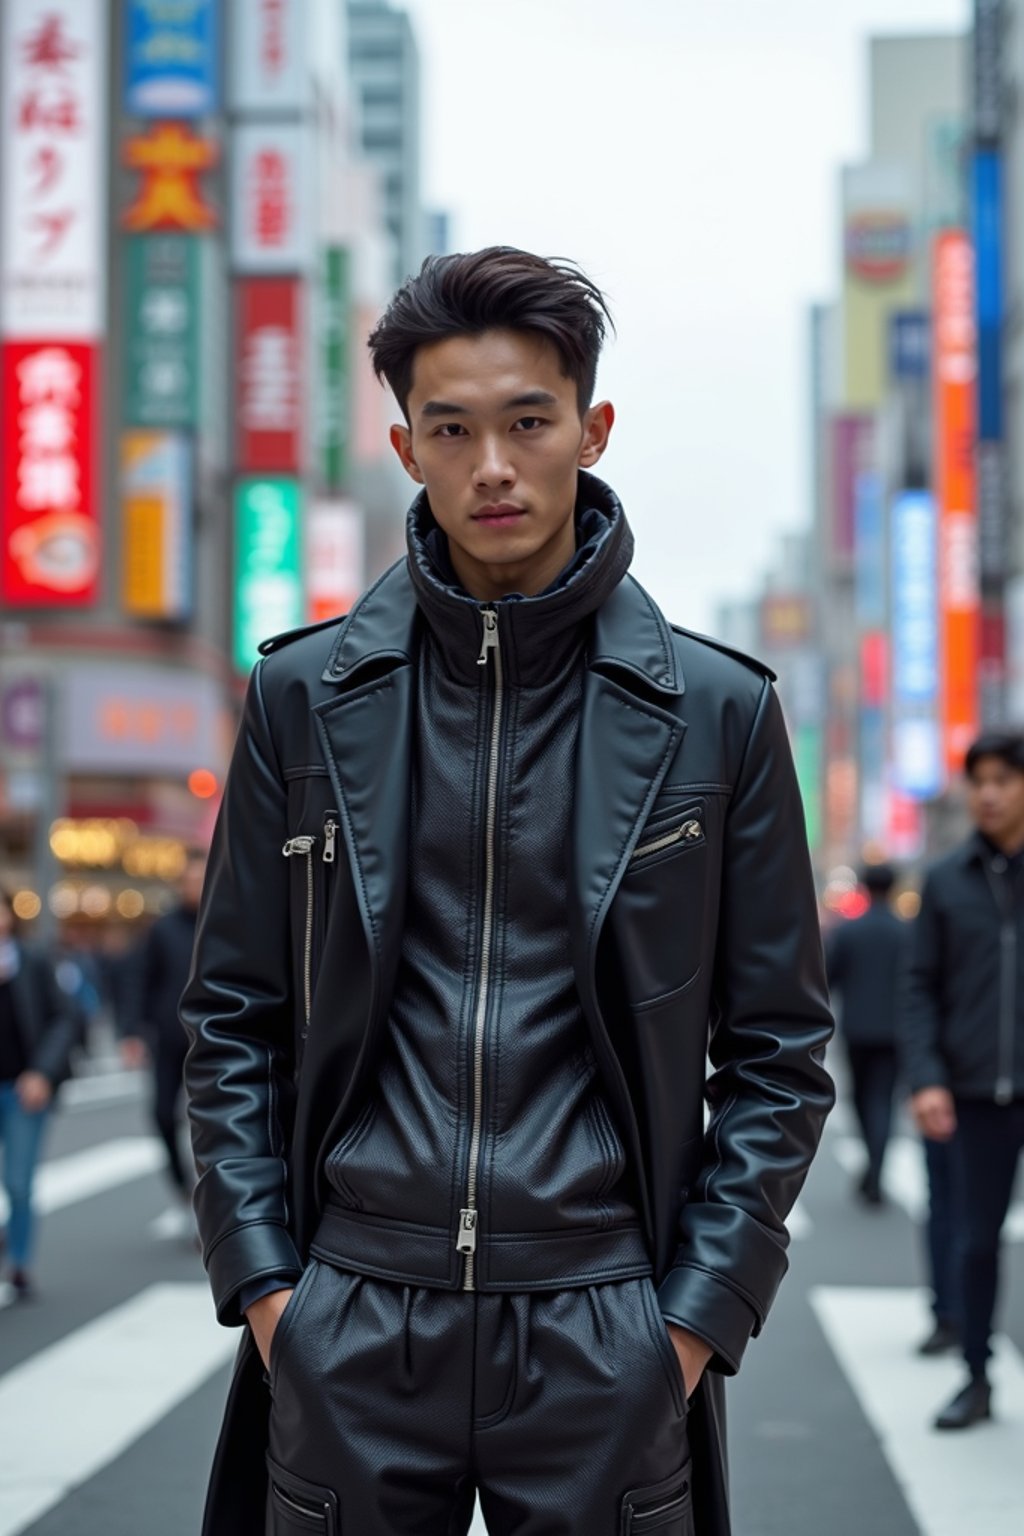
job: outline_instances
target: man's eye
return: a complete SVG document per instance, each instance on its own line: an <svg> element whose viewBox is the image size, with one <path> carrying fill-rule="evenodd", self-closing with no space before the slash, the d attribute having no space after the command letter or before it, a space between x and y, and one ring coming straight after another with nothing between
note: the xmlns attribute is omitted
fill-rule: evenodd
<svg viewBox="0 0 1024 1536"><path fill-rule="evenodd" d="M546 424L545 419L538 416L529 416L518 419L516 423L517 428L530 431Z"/></svg>
<svg viewBox="0 0 1024 1536"><path fill-rule="evenodd" d="M443 437L450 438L465 435L465 429L460 423L444 423L438 429L436 435Z"/></svg>

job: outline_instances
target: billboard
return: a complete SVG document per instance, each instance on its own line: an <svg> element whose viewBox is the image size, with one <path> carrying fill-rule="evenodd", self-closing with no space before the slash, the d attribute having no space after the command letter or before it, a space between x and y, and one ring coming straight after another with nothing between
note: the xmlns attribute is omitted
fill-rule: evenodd
<svg viewBox="0 0 1024 1536"><path fill-rule="evenodd" d="M243 472L277 471L299 473L303 465L303 284L296 278L242 278L237 283L237 430L236 463Z"/></svg>
<svg viewBox="0 0 1024 1536"><path fill-rule="evenodd" d="M858 475L872 466L874 445L874 424L870 417L859 415L841 415L830 420L829 442L831 510L831 561L846 567L852 562L855 549L856 489Z"/></svg>
<svg viewBox="0 0 1024 1536"><path fill-rule="evenodd" d="M220 221L218 209L206 196L200 181L200 176L216 167L220 157L219 144L213 138L197 134L186 122L162 121L150 124L145 133L126 139L122 146L122 158L127 167L140 173L134 197L121 216L122 227L131 232L174 231L201 233L217 228Z"/></svg>
<svg viewBox="0 0 1024 1536"><path fill-rule="evenodd" d="M139 618L178 620L188 617L192 603L192 453L190 440L181 433L136 431L123 434L121 442L122 565L122 599L125 612Z"/></svg>
<svg viewBox="0 0 1024 1536"><path fill-rule="evenodd" d="M303 623L303 587L300 545L300 486L296 480L284 477L246 478L237 484L235 494L234 660L237 667L247 672L258 658L258 642L271 635Z"/></svg>
<svg viewBox="0 0 1024 1536"><path fill-rule="evenodd" d="M0 424L0 594L10 604L30 606L90 606L98 599L101 530L96 433L96 407L99 379L99 346L78 342L4 342L0 367Z"/></svg>
<svg viewBox="0 0 1024 1536"><path fill-rule="evenodd" d="M951 773L961 770L964 753L979 728L978 667L980 644L980 607L974 461L976 357L974 306L974 260L970 240L964 231L946 231L936 237L933 249L934 476L938 504L940 623L943 740L946 765Z"/></svg>
<svg viewBox="0 0 1024 1536"><path fill-rule="evenodd" d="M156 235L127 238L124 247L124 301L126 309L123 378L123 416L126 426L192 428L197 422L198 371L199 241L189 235Z"/></svg>
<svg viewBox="0 0 1024 1536"><path fill-rule="evenodd" d="M364 530L362 509L348 500L314 502L306 524L307 556L307 622L315 623L348 612L363 589L365 578Z"/></svg>
<svg viewBox="0 0 1024 1536"><path fill-rule="evenodd" d="M124 111L128 116L190 118L215 114L218 110L218 0L134 0L127 0L123 21L124 81Z"/></svg>
<svg viewBox="0 0 1024 1536"><path fill-rule="evenodd" d="M6 0L0 13L0 329L9 338L79 341L99 338L104 328L106 197L105 193L107 0Z"/></svg>
<svg viewBox="0 0 1024 1536"><path fill-rule="evenodd" d="M310 0L231 0L229 21L231 29L229 103L231 110L238 113L271 114L302 114L311 103L308 32Z"/></svg>
<svg viewBox="0 0 1024 1536"><path fill-rule="evenodd" d="M237 271L264 274L302 271L308 265L311 245L311 181L313 161L307 125L272 121L240 124L233 130L231 161L232 261Z"/></svg>
<svg viewBox="0 0 1024 1536"><path fill-rule="evenodd" d="M854 556L855 584L855 611L858 624L863 629L879 628L886 623L886 561L883 486L881 477L874 469L861 469L856 476L854 490L855 551Z"/></svg>
<svg viewBox="0 0 1024 1536"><path fill-rule="evenodd" d="M905 491L895 498L891 510L891 627L893 788L914 801L932 799L942 791L944 782L938 721L940 674L937 517L934 498L928 491Z"/></svg>
<svg viewBox="0 0 1024 1536"><path fill-rule="evenodd" d="M108 657L105 661L75 663L67 668L62 715L63 760L69 770L80 773L148 774L184 777L197 767L209 767L221 761L221 694L218 682L200 672L118 662Z"/></svg>
<svg viewBox="0 0 1024 1536"><path fill-rule="evenodd" d="M909 308L914 298L914 257L910 186L904 168L880 163L845 168L842 174L844 277L842 299L843 327L843 402L849 411L877 410L884 398L887 375L888 317L892 310Z"/></svg>
<svg viewBox="0 0 1024 1536"><path fill-rule="evenodd" d="M318 350L319 380L313 403L315 444L314 455L318 473L326 489L337 490L346 484L349 473L349 438L352 403L349 355L351 290L350 281L350 252L340 247L327 247L322 253L317 294L317 318L314 343Z"/></svg>
<svg viewBox="0 0 1024 1536"><path fill-rule="evenodd" d="M890 376L896 380L921 380L927 378L930 365L930 318L927 312L922 310L908 310L892 313L889 323L889 360Z"/></svg>

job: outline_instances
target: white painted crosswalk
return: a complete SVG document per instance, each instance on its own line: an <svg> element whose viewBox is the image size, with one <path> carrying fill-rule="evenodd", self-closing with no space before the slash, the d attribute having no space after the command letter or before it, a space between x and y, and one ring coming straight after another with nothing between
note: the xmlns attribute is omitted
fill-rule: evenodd
<svg viewBox="0 0 1024 1536"><path fill-rule="evenodd" d="M38 1169L34 1198L37 1211L41 1214L50 1213L158 1170L166 1163L166 1153L157 1137L135 1137L115 1138L74 1154L49 1160ZM9 1211L6 1194L0 1189L0 1222L6 1221Z"/></svg>
<svg viewBox="0 0 1024 1536"><path fill-rule="evenodd" d="M122 1452L204 1382L234 1351L238 1336L218 1326L206 1284L156 1284L8 1372L0 1382L0 1536L15 1536Z"/></svg>
<svg viewBox="0 0 1024 1536"><path fill-rule="evenodd" d="M1024 1526L1024 1477L1021 1469L1024 1446L1024 1357L1007 1339L997 1339L992 1371L995 1422L963 1433L942 1433L930 1427L935 1413L964 1381L964 1367L956 1358L920 1359L911 1354L912 1344L926 1329L929 1317L925 1293L911 1288L861 1287L815 1287L810 1300L828 1340L877 1438L923 1536L1019 1536Z"/></svg>

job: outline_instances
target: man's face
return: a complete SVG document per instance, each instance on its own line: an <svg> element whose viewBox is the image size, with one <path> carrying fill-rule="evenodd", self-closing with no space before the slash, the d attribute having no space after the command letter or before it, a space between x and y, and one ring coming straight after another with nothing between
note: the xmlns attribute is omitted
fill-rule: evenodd
<svg viewBox="0 0 1024 1536"><path fill-rule="evenodd" d="M976 826L985 835L997 843L1024 841L1024 773L1009 766L999 757L980 757L967 781L969 811Z"/></svg>
<svg viewBox="0 0 1024 1536"><path fill-rule="evenodd" d="M493 329L476 336L454 337L417 350L408 405L409 425L392 427L391 440L410 476L426 488L434 516L447 537L454 570L471 595L489 600L514 590L530 596L544 589L567 563L575 548L574 512L578 468L594 466L603 453L615 414L606 401L592 407L580 418L575 383L564 376L557 351L550 342L531 333Z"/></svg>

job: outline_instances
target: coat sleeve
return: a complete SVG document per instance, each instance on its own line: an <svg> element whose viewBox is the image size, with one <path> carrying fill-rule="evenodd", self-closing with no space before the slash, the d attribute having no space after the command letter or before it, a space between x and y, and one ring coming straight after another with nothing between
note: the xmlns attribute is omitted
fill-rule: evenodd
<svg viewBox="0 0 1024 1536"><path fill-rule="evenodd" d="M711 1113L701 1171L681 1210L676 1260L658 1289L662 1315L701 1336L714 1350L711 1367L731 1375L737 1368L749 1337L759 1332L788 1263L786 1220L804 1180L834 1098L833 1084L823 1065L824 1050L833 1030L802 805L780 708L772 687L766 682L753 720L726 820L709 1055L713 1071L706 1088Z"/></svg>
<svg viewBox="0 0 1024 1536"><path fill-rule="evenodd" d="M72 1001L58 985L52 966L42 955L33 955L29 962L32 969L32 983L36 991L42 1028L30 1054L30 1068L43 1074L55 1089L69 1076L71 1053L79 1040L78 1023Z"/></svg>
<svg viewBox="0 0 1024 1536"><path fill-rule="evenodd" d="M279 1113L282 1085L290 1078L293 1062L293 999L289 936L288 883L281 851L287 838L286 796L261 692L261 662L254 672L214 834L197 925L192 967L179 1012L190 1042L185 1071L193 1149L199 1175L194 1200L204 1256L220 1321L234 1324L243 1320L237 1297L242 1288L270 1273L296 1277L303 1269L290 1231L285 1143Z"/></svg>
<svg viewBox="0 0 1024 1536"><path fill-rule="evenodd" d="M940 1049L943 944L941 914L936 897L934 877L929 874L922 889L921 905L911 933L898 1026L898 1037L902 1076L910 1092L916 1092L924 1088L948 1086L948 1076Z"/></svg>

